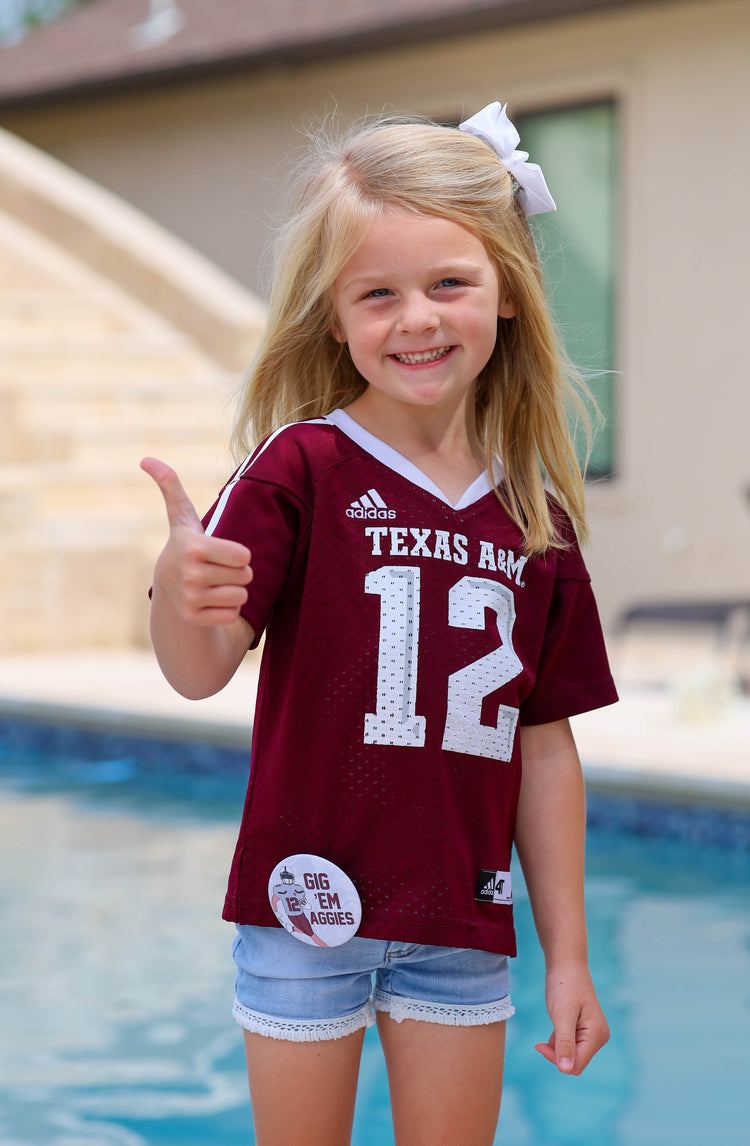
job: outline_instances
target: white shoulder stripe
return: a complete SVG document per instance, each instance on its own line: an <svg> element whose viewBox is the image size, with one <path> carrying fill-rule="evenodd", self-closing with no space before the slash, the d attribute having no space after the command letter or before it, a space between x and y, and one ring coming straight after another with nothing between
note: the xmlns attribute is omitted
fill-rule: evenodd
<svg viewBox="0 0 750 1146"><path fill-rule="evenodd" d="M223 491L211 517L205 528L205 533L211 536L217 527L232 493L238 483L276 438L285 430L300 424L325 423L325 418L311 419L304 423L297 422L284 425L272 433L261 446L247 456Z"/></svg>

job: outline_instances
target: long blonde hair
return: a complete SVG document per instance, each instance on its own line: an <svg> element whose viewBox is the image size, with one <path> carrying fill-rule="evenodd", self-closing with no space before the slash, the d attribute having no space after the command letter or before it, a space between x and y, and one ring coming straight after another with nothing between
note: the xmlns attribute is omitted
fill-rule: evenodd
<svg viewBox="0 0 750 1146"><path fill-rule="evenodd" d="M545 479L572 520L579 537L586 536L583 481L567 419L573 409L587 437L591 427L582 394L586 389L564 354L549 313L538 254L512 178L488 145L472 135L425 121L383 119L360 126L338 140L320 131L297 179L287 223L280 229L275 254L275 272L264 336L240 396L232 443L238 458L280 425L322 415L351 403L368 385L355 369L346 347L334 338L333 284L375 220L387 206L451 220L479 236L498 271L501 294L512 303L516 317L499 321L496 347L476 383L477 430L486 451L488 473L497 454L502 460L504 477L495 493L524 535L528 553L539 553L564 543L551 515Z"/></svg>

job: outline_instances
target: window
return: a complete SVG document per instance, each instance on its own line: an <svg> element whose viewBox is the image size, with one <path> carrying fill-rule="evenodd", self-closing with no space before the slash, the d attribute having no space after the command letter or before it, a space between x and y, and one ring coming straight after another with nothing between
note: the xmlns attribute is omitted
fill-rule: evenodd
<svg viewBox="0 0 750 1146"><path fill-rule="evenodd" d="M552 310L570 357L583 373L605 420L596 437L588 471L590 477L610 476L616 469L614 349L614 318L617 265L616 106L609 101L512 117L521 136L521 147L529 153L532 161L540 164L559 211L532 217L530 222L541 253Z"/></svg>

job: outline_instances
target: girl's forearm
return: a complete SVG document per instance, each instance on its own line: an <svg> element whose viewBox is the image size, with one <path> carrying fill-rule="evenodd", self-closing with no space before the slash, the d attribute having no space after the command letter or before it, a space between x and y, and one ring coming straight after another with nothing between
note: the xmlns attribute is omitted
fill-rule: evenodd
<svg viewBox="0 0 750 1146"><path fill-rule="evenodd" d="M179 615L167 596L154 585L150 623L151 638L158 662L166 679L175 690L189 699L202 699L220 691L233 676L254 638L253 630L243 617L238 616L233 623L225 625L200 625L187 622Z"/></svg>
<svg viewBox="0 0 750 1146"><path fill-rule="evenodd" d="M528 890L538 936L548 966L588 961L584 898L585 816L585 792L577 750L567 720L553 724L522 728L523 775L516 830L516 844Z"/></svg>
<svg viewBox="0 0 750 1146"><path fill-rule="evenodd" d="M565 1074L579 1074L609 1038L609 1029L589 973L584 900L585 794L579 759L567 721L521 729L523 769L517 824L516 843L526 879L537 931L546 961L545 999L554 1029L548 1039L536 1044L536 1050Z"/></svg>

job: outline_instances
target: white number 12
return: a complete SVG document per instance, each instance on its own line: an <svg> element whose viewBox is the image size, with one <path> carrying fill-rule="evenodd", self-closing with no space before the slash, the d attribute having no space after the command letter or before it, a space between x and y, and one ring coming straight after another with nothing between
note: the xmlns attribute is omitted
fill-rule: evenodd
<svg viewBox="0 0 750 1146"><path fill-rule="evenodd" d="M450 675L447 682L447 710L442 747L447 750L506 761L510 759L519 709L500 704L496 726L481 724L483 698L515 678L523 668L511 641L515 618L515 600L512 590L496 581L465 576L448 591L448 626L484 631L486 607L496 616L501 643L497 649ZM376 711L365 715L364 743L421 747L425 743L426 717L416 715L416 695L419 649L420 567L384 566L365 575L365 592L381 596Z"/></svg>

